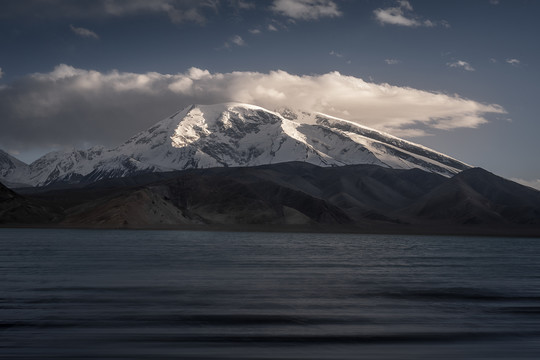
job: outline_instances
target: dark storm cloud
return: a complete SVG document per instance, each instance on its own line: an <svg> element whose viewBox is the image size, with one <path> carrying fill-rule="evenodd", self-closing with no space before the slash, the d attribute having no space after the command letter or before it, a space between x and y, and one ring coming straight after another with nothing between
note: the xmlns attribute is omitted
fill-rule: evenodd
<svg viewBox="0 0 540 360"><path fill-rule="evenodd" d="M136 15L142 13L166 14L172 22L189 22L204 23L207 19L207 14L217 12L222 1L217 0L113 0L21 0L19 1L11 1L4 3L0 13L0 18L16 18L23 17L53 19L64 18L77 18L116 17ZM239 2L227 2L227 6L236 6L244 9L248 3L241 1Z"/></svg>
<svg viewBox="0 0 540 360"><path fill-rule="evenodd" d="M113 76L109 77L110 81L105 80L95 73L78 74L71 72L72 68L59 66L50 76L40 75L31 75L19 80L0 90L0 112L4 130L0 136L1 147L19 148L69 146L77 147L86 142L111 145L128 136L135 131L144 129L149 119L156 122L156 116L165 116L185 104L179 101L178 97L159 84L144 88L136 85L137 79L131 79L134 83L121 90L121 84L114 85Z"/></svg>
<svg viewBox="0 0 540 360"><path fill-rule="evenodd" d="M187 22L206 23L208 15L218 13L221 8L227 7L239 11L253 9L258 7L294 20L315 20L327 17L339 17L343 14L334 0L277 0L260 2L243 0L112 0L20 0L8 2L3 6L0 18L26 17L45 18L89 18L111 16L127 16L145 13L158 13L167 14L173 23Z"/></svg>
<svg viewBox="0 0 540 360"><path fill-rule="evenodd" d="M22 0L20 1L3 1L1 4L0 18L54 18L93 17L103 14L103 1L85 0L74 1L64 0Z"/></svg>

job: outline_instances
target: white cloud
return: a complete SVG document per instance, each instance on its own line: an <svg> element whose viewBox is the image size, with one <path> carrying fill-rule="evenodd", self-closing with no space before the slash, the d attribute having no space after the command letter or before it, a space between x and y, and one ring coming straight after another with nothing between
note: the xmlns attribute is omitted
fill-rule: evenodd
<svg viewBox="0 0 540 360"><path fill-rule="evenodd" d="M0 91L0 116L3 126L0 136L0 144L7 148L29 150L29 146L44 147L51 145L70 146L100 143L108 146L117 144L181 108L193 103L207 104L234 101L259 105L271 109L287 107L316 111L343 118L401 136L421 136L434 129L475 128L486 122L485 113L506 113L500 105L479 103L459 96L370 82L335 72L319 75L295 75L280 70L267 73L247 72L214 73L196 68L177 74L110 72L105 73L60 65L50 72L33 74L15 81Z"/></svg>
<svg viewBox="0 0 540 360"><path fill-rule="evenodd" d="M413 8L409 1L405 0L397 0L397 2L401 8L402 8L409 11L413 11Z"/></svg>
<svg viewBox="0 0 540 360"><path fill-rule="evenodd" d="M384 62L389 65L395 65L401 63L401 60L395 59L385 59Z"/></svg>
<svg viewBox="0 0 540 360"><path fill-rule="evenodd" d="M1 67L0 69L0 79L3 77L4 73Z"/></svg>
<svg viewBox="0 0 540 360"><path fill-rule="evenodd" d="M489 0L490 4L494 5L498 5L499 4L499 0Z"/></svg>
<svg viewBox="0 0 540 360"><path fill-rule="evenodd" d="M511 180L520 184L533 188L537 190L540 190L540 179L530 180L526 180L518 178L511 178Z"/></svg>
<svg viewBox="0 0 540 360"><path fill-rule="evenodd" d="M468 62L460 60L457 60L457 61L449 63L447 63L447 66L454 68L459 68L463 69L467 71L475 71L475 70Z"/></svg>
<svg viewBox="0 0 540 360"><path fill-rule="evenodd" d="M245 46L246 44L246 43L241 36L237 35L233 36L224 44L225 49L226 48L229 48L233 46L233 45L238 46Z"/></svg>
<svg viewBox="0 0 540 360"><path fill-rule="evenodd" d="M251 34L256 35L260 34L261 32L261 30L259 29L252 29L248 30Z"/></svg>
<svg viewBox="0 0 540 360"><path fill-rule="evenodd" d="M409 18L404 15L405 10L400 6L383 9L379 8L379 9L374 10L375 15L378 21L382 24L388 24L406 26L413 27L420 26L421 22L413 18Z"/></svg>
<svg viewBox="0 0 540 360"><path fill-rule="evenodd" d="M328 0L274 0L271 10L279 14L293 19L304 20L314 20L325 17L338 17L342 15L342 13L334 1Z"/></svg>
<svg viewBox="0 0 540 360"><path fill-rule="evenodd" d="M231 40L231 42L238 46L242 46L246 45L245 41L243 40L241 36L237 35L235 35Z"/></svg>
<svg viewBox="0 0 540 360"><path fill-rule="evenodd" d="M72 25L70 25L70 28L72 32L82 37L89 38L99 39L99 36L94 32L88 29L80 27L76 27Z"/></svg>
<svg viewBox="0 0 540 360"><path fill-rule="evenodd" d="M507 59L506 62L511 65L516 66L520 65L520 60L513 58L511 59Z"/></svg>
<svg viewBox="0 0 540 360"><path fill-rule="evenodd" d="M396 6L383 9L379 8L374 11L375 16L381 25L396 25L410 27L433 27L439 25L446 27L450 26L448 22L443 20L442 21L422 20L420 17L413 13L413 8L409 1L405 0L396 0Z"/></svg>
<svg viewBox="0 0 540 360"><path fill-rule="evenodd" d="M267 28L269 31L278 31L278 30L273 24L269 24Z"/></svg>

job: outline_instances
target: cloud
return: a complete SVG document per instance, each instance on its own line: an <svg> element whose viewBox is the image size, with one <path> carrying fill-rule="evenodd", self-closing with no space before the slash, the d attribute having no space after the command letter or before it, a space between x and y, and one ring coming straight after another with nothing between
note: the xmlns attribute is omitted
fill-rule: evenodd
<svg viewBox="0 0 540 360"><path fill-rule="evenodd" d="M241 36L237 35L233 36L228 40L228 41L224 43L224 47L226 48L230 48L233 46L245 46L246 44L246 43Z"/></svg>
<svg viewBox="0 0 540 360"><path fill-rule="evenodd" d="M279 30L272 24L269 24L267 28L270 31L272 31L275 32Z"/></svg>
<svg viewBox="0 0 540 360"><path fill-rule="evenodd" d="M231 40L232 43L238 46L242 46L246 45L245 41L243 40L241 36L237 35L235 35Z"/></svg>
<svg viewBox="0 0 540 360"><path fill-rule="evenodd" d="M243 10L247 10L250 9L255 8L255 3L243 0L229 0L229 3L231 7Z"/></svg>
<svg viewBox="0 0 540 360"><path fill-rule="evenodd" d="M212 73L207 70L192 68L180 74L136 73L112 71L106 73L60 65L50 72L32 74L14 81L0 91L0 116L3 125L0 134L0 144L5 148L28 151L33 147L68 146L78 147L89 144L116 145L181 108L193 103L207 104L234 101L259 105L271 109L286 107L316 111L343 118L397 135L418 136L435 129L475 128L487 122L486 113L505 113L504 108L494 104L484 104L458 96L384 84L371 83L359 78L334 72L318 75L296 75L280 70L267 73L249 72Z"/></svg>
<svg viewBox="0 0 540 360"><path fill-rule="evenodd" d="M457 61L449 63L446 65L452 68L459 68L463 69L467 71L475 71L475 70L468 62L460 60L457 60Z"/></svg>
<svg viewBox="0 0 540 360"><path fill-rule="evenodd" d="M530 180L526 180L518 178L513 178L509 179L520 184L533 188L537 190L540 190L540 179Z"/></svg>
<svg viewBox="0 0 540 360"><path fill-rule="evenodd" d="M80 27L76 27L72 25L70 25L70 28L72 32L82 37L89 38L99 39L99 36L94 32L88 29Z"/></svg>
<svg viewBox="0 0 540 360"><path fill-rule="evenodd" d="M342 13L334 1L328 0L274 0L271 9L274 12L292 19L299 20L316 20L325 17L338 17L342 15Z"/></svg>
<svg viewBox="0 0 540 360"><path fill-rule="evenodd" d="M343 53L337 52L333 50L332 49L329 53L330 56L333 56L337 58L341 59L347 63L347 64L351 64L352 62L351 60L346 57Z"/></svg>
<svg viewBox="0 0 540 360"><path fill-rule="evenodd" d="M384 62L389 65L395 65L401 63L401 60L395 59L385 59Z"/></svg>
<svg viewBox="0 0 540 360"><path fill-rule="evenodd" d="M150 1L142 0L102 0L106 15L124 16L142 13L166 13L172 22L176 23L187 22L194 22L202 24L207 21L204 11L210 9L217 13L219 2L218 0L204 0L200 1L190 0L154 0Z"/></svg>
<svg viewBox="0 0 540 360"><path fill-rule="evenodd" d="M507 59L506 61L507 63L512 65L515 66L519 66L521 62L520 61L520 60L513 58L511 59Z"/></svg>
<svg viewBox="0 0 540 360"><path fill-rule="evenodd" d="M261 30L259 29L252 29L248 30L251 34L256 35L260 34L261 32Z"/></svg>
<svg viewBox="0 0 540 360"><path fill-rule="evenodd" d="M0 69L0 79L3 77L4 73L1 67Z"/></svg>
<svg viewBox="0 0 540 360"><path fill-rule="evenodd" d="M410 27L433 27L439 25L446 27L449 27L449 22L442 20L443 21L422 20L420 17L413 13L413 8L409 1L405 0L398 0L396 6L383 9L379 8L374 11L375 16L381 25L394 25Z"/></svg>
<svg viewBox="0 0 540 360"><path fill-rule="evenodd" d="M490 4L494 5L498 5L499 4L499 0L489 0Z"/></svg>
<svg viewBox="0 0 540 360"><path fill-rule="evenodd" d="M334 56L339 58L343 58L344 56L343 54L336 52L333 50L329 52L329 55Z"/></svg>
<svg viewBox="0 0 540 360"><path fill-rule="evenodd" d="M120 17L132 16L147 13L164 14L168 16L172 22L178 23L185 22L193 22L203 24L207 21L205 14L209 11L216 13L220 4L223 0L138 0L100 0L84 1L62 0L26 0L8 2L6 6L3 6L0 18L17 17L62 18L87 18ZM229 2L229 6L241 9L248 9L251 4L245 1L240 0Z"/></svg>

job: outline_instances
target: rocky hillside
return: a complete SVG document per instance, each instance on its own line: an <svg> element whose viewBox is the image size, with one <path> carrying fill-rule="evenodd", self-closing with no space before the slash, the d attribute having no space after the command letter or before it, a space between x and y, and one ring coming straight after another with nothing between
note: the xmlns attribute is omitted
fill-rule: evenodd
<svg viewBox="0 0 540 360"><path fill-rule="evenodd" d="M387 168L376 165L351 165L339 167L319 167L302 161L252 167L195 169L167 173L158 178L153 173L129 178L103 180L86 187L35 192L27 195L35 202L47 203L54 207L63 209L63 217L54 223L60 226L89 227L169 227L178 228L223 226L227 227L262 226L268 229L285 229L289 226L303 226L305 230L326 228L334 230L450 233L458 230L465 233L515 233L540 234L540 192L504 179L479 168L468 169L450 178L417 169L404 170Z"/></svg>

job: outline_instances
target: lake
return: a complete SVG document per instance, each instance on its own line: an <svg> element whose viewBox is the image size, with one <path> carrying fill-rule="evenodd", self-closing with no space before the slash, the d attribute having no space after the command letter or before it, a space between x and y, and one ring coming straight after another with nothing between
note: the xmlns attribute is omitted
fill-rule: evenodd
<svg viewBox="0 0 540 360"><path fill-rule="evenodd" d="M540 359L540 239L383 235L165 231L0 229L0 358L15 359L372 359Z"/></svg>

